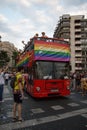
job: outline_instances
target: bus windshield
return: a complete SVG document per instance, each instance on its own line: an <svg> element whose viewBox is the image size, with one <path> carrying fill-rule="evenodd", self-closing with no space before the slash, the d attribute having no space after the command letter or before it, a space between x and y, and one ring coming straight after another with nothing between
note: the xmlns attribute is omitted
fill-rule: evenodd
<svg viewBox="0 0 87 130"><path fill-rule="evenodd" d="M37 61L35 66L36 78L41 79L60 79L69 78L69 63L65 62L55 62L51 61L53 62L45 61Z"/></svg>

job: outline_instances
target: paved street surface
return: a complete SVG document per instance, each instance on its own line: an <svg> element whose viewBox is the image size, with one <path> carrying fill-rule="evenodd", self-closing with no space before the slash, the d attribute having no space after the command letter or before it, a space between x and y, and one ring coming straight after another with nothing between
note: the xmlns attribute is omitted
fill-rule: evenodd
<svg viewBox="0 0 87 130"><path fill-rule="evenodd" d="M12 110L13 102L12 91L10 87L9 86L5 86L4 89L4 102L2 103L0 103L0 130L87 130L87 95L83 97L82 95L81 97L81 92L77 93L78 92L71 92L71 95L68 97L48 98L42 99L35 99L31 97L27 94L25 92L25 97L23 103L23 113L22 113L24 121L21 123L17 122L13 123L12 120Z"/></svg>

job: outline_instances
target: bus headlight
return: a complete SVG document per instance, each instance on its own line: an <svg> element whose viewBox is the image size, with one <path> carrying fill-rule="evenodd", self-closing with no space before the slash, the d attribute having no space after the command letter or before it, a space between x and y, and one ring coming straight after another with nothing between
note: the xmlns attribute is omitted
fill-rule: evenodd
<svg viewBox="0 0 87 130"><path fill-rule="evenodd" d="M36 89L39 93L40 90L40 87L36 87Z"/></svg>

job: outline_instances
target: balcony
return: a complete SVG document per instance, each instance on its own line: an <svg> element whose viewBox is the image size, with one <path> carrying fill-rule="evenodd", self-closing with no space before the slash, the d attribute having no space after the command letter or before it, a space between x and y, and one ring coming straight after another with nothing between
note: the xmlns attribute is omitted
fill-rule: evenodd
<svg viewBox="0 0 87 130"><path fill-rule="evenodd" d="M82 70L82 67L75 67L75 70Z"/></svg>
<svg viewBox="0 0 87 130"><path fill-rule="evenodd" d="M81 38L81 35L75 35L75 38Z"/></svg>
<svg viewBox="0 0 87 130"><path fill-rule="evenodd" d="M82 63L82 61L81 60L77 60L77 61L74 62L76 63Z"/></svg>
<svg viewBox="0 0 87 130"><path fill-rule="evenodd" d="M70 23L62 23L62 25L60 26L65 27L70 27Z"/></svg>
<svg viewBox="0 0 87 130"><path fill-rule="evenodd" d="M81 44L81 41L76 41L75 44Z"/></svg>
<svg viewBox="0 0 87 130"><path fill-rule="evenodd" d="M81 29L75 29L75 32L81 32Z"/></svg>
<svg viewBox="0 0 87 130"><path fill-rule="evenodd" d="M75 23L75 26L81 26L81 22L77 22L79 23Z"/></svg>
<svg viewBox="0 0 87 130"><path fill-rule="evenodd" d="M75 50L82 50L82 48L80 47L75 47Z"/></svg>
<svg viewBox="0 0 87 130"><path fill-rule="evenodd" d="M70 28L68 29L62 29L61 33L62 32L63 32L66 33L64 32L70 33Z"/></svg>
<svg viewBox="0 0 87 130"><path fill-rule="evenodd" d="M79 53L75 54L75 57L82 57L82 54L81 53L77 54Z"/></svg>

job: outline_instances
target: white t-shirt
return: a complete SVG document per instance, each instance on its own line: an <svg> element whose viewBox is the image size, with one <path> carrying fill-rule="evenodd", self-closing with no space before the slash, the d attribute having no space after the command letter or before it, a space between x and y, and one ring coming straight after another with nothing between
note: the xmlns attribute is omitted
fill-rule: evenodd
<svg viewBox="0 0 87 130"><path fill-rule="evenodd" d="M9 74L7 72L5 75L5 79L9 79Z"/></svg>

